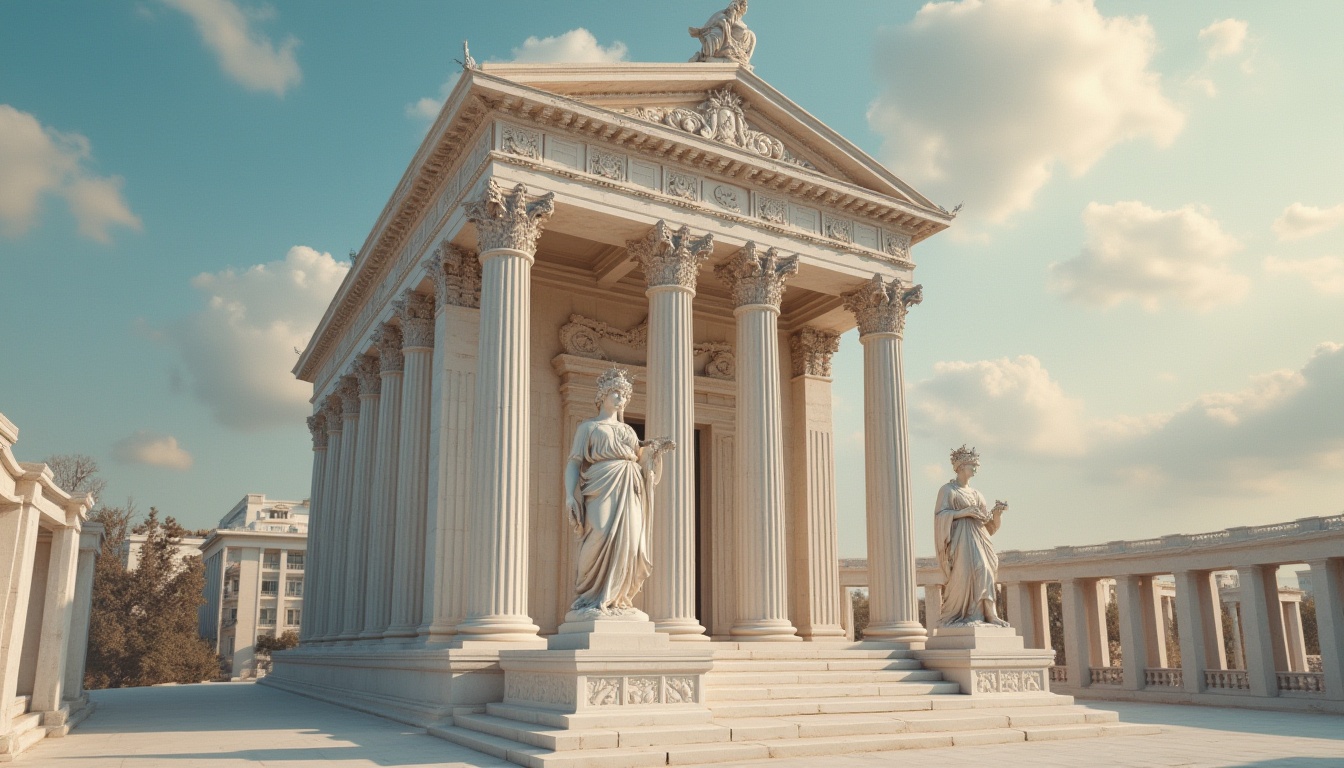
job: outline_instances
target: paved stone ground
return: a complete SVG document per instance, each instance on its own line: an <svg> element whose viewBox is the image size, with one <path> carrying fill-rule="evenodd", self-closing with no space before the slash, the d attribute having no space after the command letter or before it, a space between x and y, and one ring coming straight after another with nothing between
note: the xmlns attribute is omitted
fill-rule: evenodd
<svg viewBox="0 0 1344 768"><path fill-rule="evenodd" d="M100 708L68 737L44 741L20 757L15 768L251 768L257 766L360 768L378 766L405 768L440 766L501 768L510 764L427 735L408 726L249 683L236 683L115 690L92 693ZM1086 768L1112 766L1135 768L1344 768L1344 716L1267 712L1186 706L1100 702L1093 706L1119 711L1123 721L1162 724L1166 730L1160 735L904 751L821 758L758 761L736 764L773 768L876 768L897 765L903 768L1006 768L1013 766Z"/></svg>

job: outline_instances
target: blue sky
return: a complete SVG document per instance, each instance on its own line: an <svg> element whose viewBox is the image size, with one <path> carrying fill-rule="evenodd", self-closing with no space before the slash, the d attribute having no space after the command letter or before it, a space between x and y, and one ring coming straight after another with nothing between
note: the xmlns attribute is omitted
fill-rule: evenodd
<svg viewBox="0 0 1344 768"><path fill-rule="evenodd" d="M759 37L753 63L759 75L944 205L966 204L953 229L914 249L926 302L911 313L905 345L919 542L931 541L931 506L951 448L966 441L982 449L981 490L1012 504L999 547L1049 546L1251 525L1344 511L1344 87L1344 4L1325 3L1009 1L940 3L756 1L745 19ZM149 0L121 3L0 3L0 361L0 410L20 427L19 459L82 451L102 462L113 502L130 495L192 525L211 525L245 492L305 498L311 457L304 386L287 380L289 367L340 279L347 252L360 246L429 124L424 115L452 76L464 37L478 59L682 61L695 50L685 33L723 3L523 2L504 4ZM842 556L863 555L861 350L851 333L835 361Z"/></svg>

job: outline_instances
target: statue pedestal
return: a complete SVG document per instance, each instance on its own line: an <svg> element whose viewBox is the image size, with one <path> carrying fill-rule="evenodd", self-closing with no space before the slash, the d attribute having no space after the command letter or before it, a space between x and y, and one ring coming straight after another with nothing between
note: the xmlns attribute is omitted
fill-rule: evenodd
<svg viewBox="0 0 1344 768"><path fill-rule="evenodd" d="M508 707L541 709L556 714L565 714L567 727L593 727L648 724L709 722L710 713L704 705L703 678L713 665L711 650L672 644L666 634L656 632L652 621L612 619L566 622L558 634L549 638L547 650L501 651L500 666L504 672L504 703Z"/></svg>
<svg viewBox="0 0 1344 768"><path fill-rule="evenodd" d="M1049 668L1053 665L1054 651L1049 649L1030 649L1025 647L1022 639L1012 627L972 626L937 629L928 640L925 649L915 653L926 668L941 671L947 680L957 682L963 694L981 696L1006 694L1017 695L1049 692Z"/></svg>

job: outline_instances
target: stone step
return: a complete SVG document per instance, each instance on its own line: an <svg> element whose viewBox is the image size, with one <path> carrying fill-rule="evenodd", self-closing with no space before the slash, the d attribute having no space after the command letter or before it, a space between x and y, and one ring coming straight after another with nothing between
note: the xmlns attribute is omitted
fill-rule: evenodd
<svg viewBox="0 0 1344 768"><path fill-rule="evenodd" d="M21 695L13 698L9 703L4 714L11 720L27 713L29 704L31 697L26 695Z"/></svg>
<svg viewBox="0 0 1344 768"><path fill-rule="evenodd" d="M739 701L758 701L782 699L834 699L860 697L883 697L920 696L932 694L956 694L960 692L959 684L953 682L941 681L941 673L921 671L902 674L924 676L907 681L877 681L861 684L806 683L770 685L705 685L706 702L712 709L716 702Z"/></svg>
<svg viewBox="0 0 1344 768"><path fill-rule="evenodd" d="M810 684L838 685L843 684L876 684L909 681L940 681L944 679L940 672L916 668L900 670L836 671L825 670L813 671L769 671L765 670L745 671L712 672L706 675L705 681L706 689L711 692L726 687L768 686Z"/></svg>
<svg viewBox="0 0 1344 768"><path fill-rule="evenodd" d="M712 714L704 711L665 711L622 713L612 713L607 711L567 714L541 708L501 703L486 704L486 713L496 717L553 728L572 729L705 724L711 722Z"/></svg>
<svg viewBox="0 0 1344 768"><path fill-rule="evenodd" d="M786 671L863 671L908 670L923 669L922 664L916 659L808 659L750 660L716 660L712 670L708 675L712 677L727 672Z"/></svg>
<svg viewBox="0 0 1344 768"><path fill-rule="evenodd" d="M801 647L797 644L760 644L742 643L736 648L715 646L713 656L716 662L720 660L815 660L819 659L834 660L913 659L917 658L913 651L893 649L863 649L851 648Z"/></svg>
<svg viewBox="0 0 1344 768"><path fill-rule="evenodd" d="M0 741L6 742L4 749L0 749L0 754L18 755L46 737L46 729L41 726L41 713L26 713L10 720L10 731L7 735L0 737Z"/></svg>
<svg viewBox="0 0 1344 768"><path fill-rule="evenodd" d="M426 730L430 734L510 762L530 768L639 768L672 764L692 764L763 759L770 756L767 748L760 744L737 744L725 742L601 749L585 749L555 752L455 726L432 726Z"/></svg>
<svg viewBox="0 0 1344 768"><path fill-rule="evenodd" d="M957 695L907 696L896 697L882 696L831 698L760 700L706 701L716 720L724 718L764 718L833 713L903 712L925 710L958 710L1012 707L1032 708L1071 705L1074 701L1071 696L1052 694L1033 694L1013 697L977 697Z"/></svg>
<svg viewBox="0 0 1344 768"><path fill-rule="evenodd" d="M712 724L629 726L606 728L560 729L488 715L456 715L454 725L471 730L554 751L569 751L726 742L730 741L731 733L727 728Z"/></svg>

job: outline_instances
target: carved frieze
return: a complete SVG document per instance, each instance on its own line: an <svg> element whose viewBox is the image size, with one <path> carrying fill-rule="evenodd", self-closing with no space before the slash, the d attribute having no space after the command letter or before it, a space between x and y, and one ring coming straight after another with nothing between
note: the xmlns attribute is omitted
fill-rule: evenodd
<svg viewBox="0 0 1344 768"><path fill-rule="evenodd" d="M543 226L554 211L554 192L539 196L529 194L524 184L518 184L513 190L505 192L492 176L482 199L465 204L466 218L476 226L480 253L501 249L510 249L533 254Z"/></svg>
<svg viewBox="0 0 1344 768"><path fill-rule="evenodd" d="M626 157L621 154L610 152L595 146L590 146L588 152L588 169L589 173L616 181L624 181L626 177Z"/></svg>
<svg viewBox="0 0 1344 768"><path fill-rule="evenodd" d="M911 258L911 236L903 233L887 232L883 251L889 255L908 262Z"/></svg>
<svg viewBox="0 0 1344 768"><path fill-rule="evenodd" d="M390 323L381 323L374 336L374 343L379 350L380 372L400 372L404 369L403 337L399 327Z"/></svg>
<svg viewBox="0 0 1344 768"><path fill-rule="evenodd" d="M632 705L655 704L660 703L661 678L657 676L633 676L626 679L626 703Z"/></svg>
<svg viewBox="0 0 1344 768"><path fill-rule="evenodd" d="M730 259L715 267L715 274L731 289L735 306L767 305L779 308L786 282L796 274L799 268L797 255L783 257L776 248L770 248L761 253L754 241L750 241Z"/></svg>
<svg viewBox="0 0 1344 768"><path fill-rule="evenodd" d="M876 273L869 282L854 290L840 295L845 307L855 315L861 336L877 333L889 333L902 334L908 309L922 301L922 286L918 285L911 287L898 278L893 277L890 282L886 282Z"/></svg>
<svg viewBox="0 0 1344 768"><path fill-rule="evenodd" d="M587 705L600 707L605 706L616 706L621 704L622 700L620 695L622 678L618 677L590 677L587 681Z"/></svg>
<svg viewBox="0 0 1344 768"><path fill-rule="evenodd" d="M629 109L624 112L635 117L664 125L711 140L737 147L765 158L781 161L812 169L813 165L793 155L778 138L749 126L743 107L743 99L729 86L707 92L705 99L696 108L676 107L654 107Z"/></svg>
<svg viewBox="0 0 1344 768"><path fill-rule="evenodd" d="M501 129L500 140L500 146L504 152L532 159L541 159L541 133L508 124L504 124Z"/></svg>
<svg viewBox="0 0 1344 768"><path fill-rule="evenodd" d="M743 196L736 188L725 185L715 185L712 195L715 202L724 209L739 213L743 212Z"/></svg>
<svg viewBox="0 0 1344 768"><path fill-rule="evenodd" d="M699 179L695 176L668 169L664 173L665 181L665 193L671 196L694 201L700 201Z"/></svg>
<svg viewBox="0 0 1344 768"><path fill-rule="evenodd" d="M430 273L435 283L438 306L455 306L480 308L481 266L476 253L468 249L459 247L445 240L436 249L430 263Z"/></svg>
<svg viewBox="0 0 1344 768"><path fill-rule="evenodd" d="M316 413L307 417L307 424L309 428L313 444L314 450L323 450L327 448L328 444L328 436L326 426L325 408Z"/></svg>
<svg viewBox="0 0 1344 768"><path fill-rule="evenodd" d="M777 224L789 224L789 216L787 200L770 197L758 194L756 198L756 215L766 221Z"/></svg>
<svg viewBox="0 0 1344 768"><path fill-rule="evenodd" d="M692 676L667 676L665 680L665 703L672 704L694 703L696 699L696 678Z"/></svg>
<svg viewBox="0 0 1344 768"><path fill-rule="evenodd" d="M826 236L832 239L851 244L854 240L853 231L853 222L848 219L825 216L823 228Z"/></svg>
<svg viewBox="0 0 1344 768"><path fill-rule="evenodd" d="M559 675L535 673L508 672L505 678L505 697L507 701L526 702L553 706L572 707L576 704L576 688L572 678Z"/></svg>
<svg viewBox="0 0 1344 768"><path fill-rule="evenodd" d="M420 347L434 347L434 297L414 291L407 291L393 303L393 307L401 322L401 329L404 349Z"/></svg>
<svg viewBox="0 0 1344 768"><path fill-rule="evenodd" d="M361 396L375 396L381 393L380 365L377 357L366 354L361 354L354 360L353 369L359 383L359 392Z"/></svg>
<svg viewBox="0 0 1344 768"><path fill-rule="evenodd" d="M805 375L831 377L831 356L839 349L839 335L831 332L811 327L806 325L791 336L791 356L794 376Z"/></svg>
<svg viewBox="0 0 1344 768"><path fill-rule="evenodd" d="M629 253L642 266L649 287L673 285L695 290L700 267L711 255L714 241L712 233L699 237L693 237L689 228L684 226L674 231L661 219L644 237L627 241L626 246Z"/></svg>
<svg viewBox="0 0 1344 768"><path fill-rule="evenodd" d="M608 341L637 350L646 350L648 341L648 326L647 321L629 330L622 330L601 321L572 313L569 322L560 328L559 338L565 354L597 360L609 360L613 359L603 347L603 342ZM692 346L697 361L702 355L706 359L702 370L698 375L724 380L732 380L735 376L735 358L732 345L726 342L697 342Z"/></svg>
<svg viewBox="0 0 1344 768"><path fill-rule="evenodd" d="M976 670L974 684L976 692L981 694L998 693L1015 693L1038 692L1045 690L1045 670L997 669Z"/></svg>

